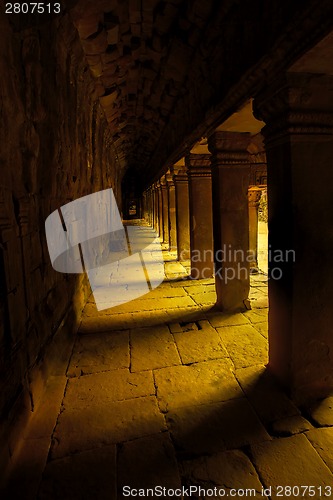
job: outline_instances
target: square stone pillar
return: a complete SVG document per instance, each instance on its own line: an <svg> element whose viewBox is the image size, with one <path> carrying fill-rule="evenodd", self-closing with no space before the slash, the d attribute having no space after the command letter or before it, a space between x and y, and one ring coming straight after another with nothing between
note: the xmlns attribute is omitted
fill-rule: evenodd
<svg viewBox="0 0 333 500"><path fill-rule="evenodd" d="M141 199L142 199L141 203L142 209L142 218L146 221L148 222L148 204L147 195L147 191L143 191Z"/></svg>
<svg viewBox="0 0 333 500"><path fill-rule="evenodd" d="M190 247L191 269L191 277L194 279L202 279L212 277L214 273L213 236L212 213L212 184L210 158L210 154L190 154L185 157L189 183L190 232Z"/></svg>
<svg viewBox="0 0 333 500"><path fill-rule="evenodd" d="M255 186L250 186L248 192L248 200L249 222L249 253L251 257L250 263L250 274L256 274L259 272L258 265L258 212L261 196L261 189Z"/></svg>
<svg viewBox="0 0 333 500"><path fill-rule="evenodd" d="M171 173L166 176L168 195L168 204L169 212L168 210L169 220L169 245L170 251L177 251L177 237L176 214L176 202L175 185L173 180L173 176Z"/></svg>
<svg viewBox="0 0 333 500"><path fill-rule="evenodd" d="M168 248L169 246L169 206L168 193L166 177L165 175L161 177L160 182L161 186L162 204L163 226L161 236L163 235L163 243L167 244Z"/></svg>
<svg viewBox="0 0 333 500"><path fill-rule="evenodd" d="M249 275L249 230L248 191L250 172L250 156L247 150L251 141L251 135L248 133L216 131L208 138L208 147L211 152L213 193L213 222L214 240L215 278L217 297L217 307L226 311L237 311L249 309L248 297L250 288Z"/></svg>
<svg viewBox="0 0 333 500"><path fill-rule="evenodd" d="M163 242L164 240L164 231L163 210L163 204L162 187L160 179L157 183L158 199L158 228L157 228L159 236L160 237Z"/></svg>
<svg viewBox="0 0 333 500"><path fill-rule="evenodd" d="M177 253L179 262L190 259L190 226L189 203L189 189L188 176L185 167L176 171L173 177L175 186L176 206L177 237Z"/></svg>
<svg viewBox="0 0 333 500"><path fill-rule="evenodd" d="M298 400L324 396L333 390L333 337L332 333L333 317L332 299L333 295L333 239L332 220L333 198L333 77L324 75L289 73L280 81L257 97L254 102L254 114L265 121L266 125L262 131L265 138L268 176L269 282L269 367Z"/></svg>
<svg viewBox="0 0 333 500"><path fill-rule="evenodd" d="M156 183L154 183L152 187L153 201L153 227L158 234L158 189Z"/></svg>
<svg viewBox="0 0 333 500"><path fill-rule="evenodd" d="M153 193L152 186L150 186L148 190L148 221L150 226L154 225L153 224Z"/></svg>

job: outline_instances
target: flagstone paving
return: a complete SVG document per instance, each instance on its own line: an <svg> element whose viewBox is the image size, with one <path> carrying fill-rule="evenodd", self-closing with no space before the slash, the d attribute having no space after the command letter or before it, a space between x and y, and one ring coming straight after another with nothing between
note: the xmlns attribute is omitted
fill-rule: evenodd
<svg viewBox="0 0 333 500"><path fill-rule="evenodd" d="M277 486L305 485L324 488L333 483L333 443L331 401L301 411L274 382L265 366L267 362L267 275L261 274L252 277L251 299L252 309L244 313L227 314L214 310L215 295L213 279L195 281L188 278L189 263L177 263L174 252L164 251L166 279L157 289L129 303L98 312L91 296L83 312L82 320L65 377L52 381L53 399L34 415L11 479L11 486L15 494L7 499L39 500L82 499L110 500L135 497L139 489L161 487L168 489L193 488L191 499L222 498L222 494L199 493L199 488L222 488L230 496L233 489L251 489L259 497L265 497L261 489L273 487L270 498L277 498ZM244 491L233 498L245 497ZM166 493L165 498L172 498L171 493ZM137 489L129 494L129 488Z"/></svg>

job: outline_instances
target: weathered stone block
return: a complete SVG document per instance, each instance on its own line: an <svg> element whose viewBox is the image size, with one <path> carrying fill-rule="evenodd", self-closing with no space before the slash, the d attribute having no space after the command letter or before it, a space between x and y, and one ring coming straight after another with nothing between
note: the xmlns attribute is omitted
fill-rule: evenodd
<svg viewBox="0 0 333 500"><path fill-rule="evenodd" d="M180 407L213 403L242 397L243 393L238 384L232 371L233 367L231 362L227 359L203 362L184 366L178 366L160 369L154 371L154 376L159 404L162 411L167 412Z"/></svg>

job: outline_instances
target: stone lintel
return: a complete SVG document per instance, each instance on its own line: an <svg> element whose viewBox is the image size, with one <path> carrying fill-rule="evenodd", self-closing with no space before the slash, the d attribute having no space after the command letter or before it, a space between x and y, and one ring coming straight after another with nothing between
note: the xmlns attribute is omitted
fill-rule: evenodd
<svg viewBox="0 0 333 500"><path fill-rule="evenodd" d="M249 185L252 186L267 186L267 165L265 164L252 164L251 162L250 171L250 178Z"/></svg>

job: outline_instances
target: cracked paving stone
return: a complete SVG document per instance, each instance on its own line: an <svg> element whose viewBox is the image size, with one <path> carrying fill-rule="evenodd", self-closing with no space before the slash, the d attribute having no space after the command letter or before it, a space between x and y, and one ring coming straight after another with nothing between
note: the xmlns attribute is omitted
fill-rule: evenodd
<svg viewBox="0 0 333 500"><path fill-rule="evenodd" d="M171 333L178 333L183 332L183 329L180 324L175 322L176 323L171 323L168 325Z"/></svg>
<svg viewBox="0 0 333 500"><path fill-rule="evenodd" d="M209 321L213 327L222 327L242 325L249 324L249 320L241 313L230 314L219 312L207 312L207 317Z"/></svg>
<svg viewBox="0 0 333 500"><path fill-rule="evenodd" d="M83 374L95 373L108 370L113 370L129 367L129 330L117 332L115 331L102 334L82 335L77 338L67 373L69 377L77 376Z"/></svg>
<svg viewBox="0 0 333 500"><path fill-rule="evenodd" d="M180 470L183 481L187 485L199 485L205 489L217 487L225 489L230 495L230 489L254 489L256 492L256 496L260 496L262 487L256 471L253 465L247 456L242 451L236 450L231 450L212 455L190 460L185 460L180 463Z"/></svg>
<svg viewBox="0 0 333 500"><path fill-rule="evenodd" d="M132 488L152 488L159 486L175 489L181 487L181 483L173 445L168 432L164 432L158 434L145 437L124 443L119 446L118 459L118 490L119 498L127 498L123 493L123 487L128 485Z"/></svg>
<svg viewBox="0 0 333 500"><path fill-rule="evenodd" d="M264 366L253 366L246 368L236 370L235 375L247 397L264 423L270 423L285 418L300 415L300 412L294 404L277 384L273 378Z"/></svg>
<svg viewBox="0 0 333 500"><path fill-rule="evenodd" d="M295 436L278 439L268 442L258 444L251 447L254 464L265 487L272 487L272 499L287 497L283 494L278 495L277 486L299 486L304 485L317 487L329 485L333 485L333 476L328 468L308 441L304 434L300 434ZM304 498L320 498L306 492L304 496L300 493L299 497Z"/></svg>
<svg viewBox="0 0 333 500"><path fill-rule="evenodd" d="M254 309L258 308L259 309L269 308L269 304L268 297L262 296L260 295L256 297L250 297L250 299L251 307Z"/></svg>
<svg viewBox="0 0 333 500"><path fill-rule="evenodd" d="M193 329L188 331L174 332L174 337L183 363L185 364L192 363L214 359L228 357L227 351L222 343L219 335L215 329L210 324L206 319L199 322L200 329Z"/></svg>
<svg viewBox="0 0 333 500"><path fill-rule="evenodd" d="M256 330L258 330L261 335L267 339L268 339L268 321L263 321L265 322L254 323L253 326Z"/></svg>
<svg viewBox="0 0 333 500"><path fill-rule="evenodd" d="M295 416L284 418L276 421L272 423L272 430L274 435L283 436L288 436L301 433L309 430L313 428L310 422L308 422L305 418L300 415L295 415Z"/></svg>
<svg viewBox="0 0 333 500"><path fill-rule="evenodd" d="M53 437L53 444L51 455L53 459L63 457L78 452L106 445L117 443L160 432L166 429L163 416L159 410L155 397L145 397L115 402L109 402L92 407L80 408L65 408L60 415Z"/></svg>
<svg viewBox="0 0 333 500"><path fill-rule="evenodd" d="M216 296L215 286L215 282L214 284L208 284L204 285L200 284L195 284L186 288L187 293L191 296L193 296L197 294L201 294L210 293L214 292Z"/></svg>
<svg viewBox="0 0 333 500"><path fill-rule="evenodd" d="M257 323L261 323L268 320L268 308L259 309L258 307L258 309L250 310L243 313L244 317L249 321L254 324Z"/></svg>
<svg viewBox="0 0 333 500"><path fill-rule="evenodd" d="M157 396L161 410L165 412L175 408L194 405L208 404L208 403L225 401L236 398L241 398L243 394L232 371L233 367L232 363L227 359L197 363L186 366L180 366L165 368L154 371L155 383L157 387Z"/></svg>
<svg viewBox="0 0 333 500"><path fill-rule="evenodd" d="M328 427L330 428L314 429L309 431L305 435L321 457L332 473L333 471L333 427Z"/></svg>
<svg viewBox="0 0 333 500"><path fill-rule="evenodd" d="M199 293L192 295L192 297L196 304L200 306L207 305L212 305L216 303L216 291L211 291L213 292Z"/></svg>
<svg viewBox="0 0 333 500"><path fill-rule="evenodd" d="M104 447L78 453L65 458L49 462L45 469L40 488L38 500L70 500L94 498L100 500L116 500L116 445L111 445Z"/></svg>
<svg viewBox="0 0 333 500"><path fill-rule="evenodd" d="M147 371L140 373L132 373L127 369L122 369L109 372L104 372L73 378L69 380L64 401L65 408L84 408L88 406L95 406L109 402L120 401L127 399L131 399L155 394L155 390L152 373Z"/></svg>
<svg viewBox="0 0 333 500"><path fill-rule="evenodd" d="M333 426L333 396L331 396L316 402L309 406L307 410L314 422L320 426L324 427L329 426Z"/></svg>
<svg viewBox="0 0 333 500"><path fill-rule="evenodd" d="M318 453L329 468L333 473L333 428L322 428L311 430L305 434Z"/></svg>
<svg viewBox="0 0 333 500"><path fill-rule="evenodd" d="M268 362L268 348L267 341L263 337L253 326L248 324L249 325L240 325L236 327L225 327L217 329L222 341L235 365L236 368L243 368L253 365L264 364Z"/></svg>
<svg viewBox="0 0 333 500"><path fill-rule="evenodd" d="M271 439L247 400L243 398L224 402L176 408L169 411L166 415L167 424L170 430L177 449L180 453L208 454L241 447L249 444Z"/></svg>
<svg viewBox="0 0 333 500"><path fill-rule="evenodd" d="M166 325L160 325L155 327L139 328L130 331L131 353L131 372L139 372L145 370L150 370L173 365L178 365L181 363L177 349L172 335Z"/></svg>

